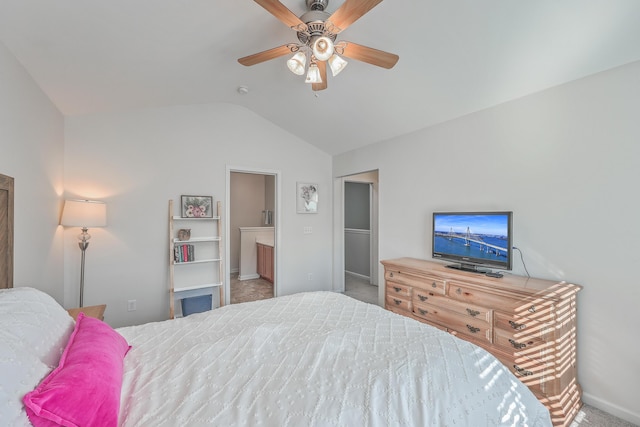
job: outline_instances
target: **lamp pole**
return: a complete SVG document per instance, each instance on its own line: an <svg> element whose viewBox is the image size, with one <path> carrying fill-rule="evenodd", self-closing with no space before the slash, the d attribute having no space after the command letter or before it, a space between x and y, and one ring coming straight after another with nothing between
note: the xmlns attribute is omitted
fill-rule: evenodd
<svg viewBox="0 0 640 427"><path fill-rule="evenodd" d="M83 307L84 278L85 258L85 252L89 245L89 241L90 235L86 232L89 230L85 227L82 227L82 233L78 236L79 240L78 244L81 251L81 263L80 286L80 297L79 306Z"/></svg>
<svg viewBox="0 0 640 427"><path fill-rule="evenodd" d="M88 247L91 236L88 232L88 227L104 227L107 225L106 218L106 205L104 202L85 200L66 200L64 206L60 224L64 226L75 227L81 227L82 233L77 236L78 240L78 245L81 251L80 297L80 307L84 306L83 296L84 292L84 280L85 260L86 250Z"/></svg>

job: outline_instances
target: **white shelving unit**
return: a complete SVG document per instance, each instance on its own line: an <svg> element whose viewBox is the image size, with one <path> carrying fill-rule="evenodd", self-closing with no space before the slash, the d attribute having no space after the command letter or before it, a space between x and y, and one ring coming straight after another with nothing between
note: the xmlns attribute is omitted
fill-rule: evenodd
<svg viewBox="0 0 640 427"><path fill-rule="evenodd" d="M186 298L209 295L213 298L216 287L219 292L219 306L224 306L223 268L224 264L222 259L224 248L222 237L222 220L220 215L222 211L221 202L217 202L217 216L206 218L184 218L180 216L175 216L173 200L169 200L169 264L170 306L169 315L172 320L175 316L175 302ZM183 244L194 245L195 258L191 261L181 262L175 261L175 247ZM191 228L191 236L189 240L178 240L175 229ZM214 308L215 300L211 302Z"/></svg>

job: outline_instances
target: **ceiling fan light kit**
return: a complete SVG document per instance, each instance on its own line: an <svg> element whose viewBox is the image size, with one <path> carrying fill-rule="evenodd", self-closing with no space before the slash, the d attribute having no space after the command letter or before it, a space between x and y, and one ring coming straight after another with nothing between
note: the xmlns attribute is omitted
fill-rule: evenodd
<svg viewBox="0 0 640 427"><path fill-rule="evenodd" d="M327 89L326 67L328 63L334 77L347 66L347 62L337 54L388 69L392 68L399 59L397 55L345 41L336 42L337 35L383 0L346 0L332 15L325 11L329 0L306 0L307 12L298 17L278 0L253 0L297 33L297 37L300 43L290 43L238 59L239 64L250 66L292 53L295 54L286 62L288 67L295 75L303 75L305 71L307 54L310 56L305 82L311 83L314 91Z"/></svg>
<svg viewBox="0 0 640 427"><path fill-rule="evenodd" d="M333 56L334 50L334 46L332 40L325 36L323 36L315 39L312 45L312 50L313 54L317 60L323 61L327 61Z"/></svg>
<svg viewBox="0 0 640 427"><path fill-rule="evenodd" d="M335 54L330 57L328 61L331 70L334 77L344 69L348 63L348 62L343 59L336 54Z"/></svg>
<svg viewBox="0 0 640 427"><path fill-rule="evenodd" d="M322 77L321 79L320 71L316 63L311 63L309 66L305 82L307 83L318 84L323 82Z"/></svg>
<svg viewBox="0 0 640 427"><path fill-rule="evenodd" d="M304 52L300 51L293 55L293 57L287 61L287 66L294 74L299 75L303 75L305 71L306 63L306 56Z"/></svg>

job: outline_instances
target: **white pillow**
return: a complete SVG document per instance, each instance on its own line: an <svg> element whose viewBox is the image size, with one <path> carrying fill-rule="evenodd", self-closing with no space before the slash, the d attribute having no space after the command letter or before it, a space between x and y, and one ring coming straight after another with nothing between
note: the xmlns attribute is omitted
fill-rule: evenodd
<svg viewBox="0 0 640 427"><path fill-rule="evenodd" d="M0 289L0 411L3 421L13 426L30 425L23 408L22 397L31 390L53 369L58 365L60 357L67 343L74 326L74 322L65 309L60 306L52 297L41 291L31 288Z"/></svg>

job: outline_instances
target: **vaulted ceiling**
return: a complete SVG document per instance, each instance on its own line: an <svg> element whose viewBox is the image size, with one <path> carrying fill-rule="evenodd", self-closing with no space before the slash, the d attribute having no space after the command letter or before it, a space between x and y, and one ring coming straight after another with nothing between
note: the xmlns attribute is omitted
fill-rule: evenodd
<svg viewBox="0 0 640 427"><path fill-rule="evenodd" d="M14 55L65 116L177 105L221 102L242 105L328 153L336 154L414 131L620 65L640 60L640 0L384 0L337 37L399 55L399 62L389 70L353 60L340 75L328 79L328 90L313 92L302 76L293 75L286 67L286 56L249 67L238 64L238 58L298 40L295 33L252 0L0 0L0 40ZM298 16L306 11L305 0L281 0L285 6ZM329 0L328 13L337 9L345 0ZM237 92L239 86L247 86L250 92L243 95Z"/></svg>

